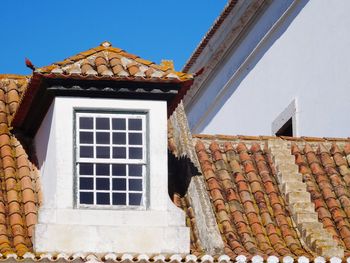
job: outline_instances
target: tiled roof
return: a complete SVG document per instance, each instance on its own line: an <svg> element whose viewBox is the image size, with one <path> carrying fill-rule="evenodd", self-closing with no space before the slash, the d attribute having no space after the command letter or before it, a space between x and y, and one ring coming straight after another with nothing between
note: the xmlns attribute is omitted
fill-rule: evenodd
<svg viewBox="0 0 350 263"><path fill-rule="evenodd" d="M209 139L201 138L196 141L196 150L207 185L207 189L212 201L212 205L225 247L225 254L233 258L240 254L250 257L257 255L263 256L274 255L280 257L288 255L297 256L310 256L309 252L304 248L293 224L289 209L281 195L277 184L276 171L271 155L266 149L262 149L258 143L234 143L226 137L217 137L213 136Z"/></svg>
<svg viewBox="0 0 350 263"><path fill-rule="evenodd" d="M270 151L264 147L266 141L277 137L263 136L195 136L195 147L211 201L211 208L214 212L225 247L223 252L227 255L206 255L198 236L196 219L193 212L195 208L188 197L175 197L175 203L187 212L187 224L191 229L191 255L151 255L107 254L102 256L81 254L67 255L59 254L37 255L33 253L31 239L41 199L39 175L34 165L30 162L25 150L14 134L11 125L11 117L18 107L18 102L28 82L28 77L13 75L0 75L0 256L3 260L10 259L39 261L44 260L56 261L60 259L67 261L75 261L152 262L156 261L167 262L227 261L244 256L248 258L259 255L265 258L270 255L275 255L280 258L286 256L315 258L315 254L311 254L301 239L290 213L289 207L280 191L276 168ZM348 185L350 181L350 143L349 139L303 137L305 138L282 138L293 142L292 151L316 208L321 223L349 253L349 219L350 195ZM174 151L174 142L169 139L169 146ZM274 258L269 257L273 263Z"/></svg>
<svg viewBox="0 0 350 263"><path fill-rule="evenodd" d="M296 164L299 166L299 170L307 186L307 190L311 195L312 202L315 204L315 208L318 214L319 221L323 223L324 228L326 228L341 245L346 249L345 253L350 256L350 163L350 142L336 143L328 143L322 142L318 142L298 144L294 143L291 150L295 157Z"/></svg>
<svg viewBox="0 0 350 263"><path fill-rule="evenodd" d="M103 42L100 46L81 52L62 61L51 64L53 65L35 69L35 72L49 76L58 77L56 76L73 78L98 79L131 80L144 81L159 81L169 82L179 81L177 82L189 81L193 79L193 75L175 71L173 67L172 61L163 61L161 65L158 65L153 62L143 59L135 55L129 53L119 48L114 47L108 42Z"/></svg>
<svg viewBox="0 0 350 263"><path fill-rule="evenodd" d="M16 110L19 99L27 83L27 78L22 76L10 75L0 75L0 180L1 184L0 193L0 253L5 256L14 253L21 256L27 252L32 250L32 243L31 238L33 234L33 229L37 219L37 211L41 200L39 176L35 167L28 159L26 152L11 131L10 118Z"/></svg>

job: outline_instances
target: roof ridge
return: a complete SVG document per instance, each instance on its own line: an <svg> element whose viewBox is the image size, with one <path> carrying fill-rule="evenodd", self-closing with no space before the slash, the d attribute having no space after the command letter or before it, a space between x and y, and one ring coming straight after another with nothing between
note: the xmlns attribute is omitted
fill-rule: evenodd
<svg viewBox="0 0 350 263"><path fill-rule="evenodd" d="M125 75L133 77L144 77L150 79L156 78L181 81L193 80L194 76L195 75L176 71L171 60L162 60L160 64L142 58L117 47L113 47L110 42L104 41L100 45L78 53L72 56L68 57L61 61L55 62L47 66L36 68L34 72L42 74L59 74L68 75L72 74L81 75L104 75L113 76L120 78ZM98 64L90 63L90 66L95 67L90 69L89 73L87 73L87 68L82 69L83 61L91 59L93 61L102 54L106 61ZM112 61L115 57L118 57L122 60L121 63L116 61ZM132 69L132 72L128 72L130 67L134 66L138 67ZM122 69L124 70L122 76L120 72ZM97 68L102 65L99 71ZM116 66L119 68L114 68Z"/></svg>
<svg viewBox="0 0 350 263"><path fill-rule="evenodd" d="M225 140L262 140L281 139L285 141L295 141L316 142L350 142L350 137L318 137L302 136L298 137L294 136L282 136L260 135L255 136L249 135L238 135L208 134L192 134L193 139L194 138L201 139L209 139L214 140L212 139Z"/></svg>

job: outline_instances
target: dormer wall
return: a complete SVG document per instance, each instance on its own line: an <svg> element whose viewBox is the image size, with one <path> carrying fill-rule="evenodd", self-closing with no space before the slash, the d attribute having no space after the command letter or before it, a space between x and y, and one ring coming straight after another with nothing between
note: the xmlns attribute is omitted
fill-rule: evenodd
<svg viewBox="0 0 350 263"><path fill-rule="evenodd" d="M84 252L107 253L113 251L135 253L189 253L189 230L185 225L185 214L173 204L168 196L167 167L167 104L163 101L147 101L112 99L101 99L66 97L55 97L35 137L35 146L38 153L39 168L42 177L44 202L39 212L38 223L35 227L34 248L36 252L49 252L60 251L68 253ZM76 156L78 147L75 141L76 130L74 119L78 111L91 112L142 112L146 115L147 123L147 162L144 177L143 190L145 199L142 206L127 206L119 205L101 206L97 204L86 206L77 203L79 191ZM94 184L100 179L96 174ZM95 195L99 194L95 187ZM67 235L67 231L75 234ZM110 194L115 194L111 189Z"/></svg>

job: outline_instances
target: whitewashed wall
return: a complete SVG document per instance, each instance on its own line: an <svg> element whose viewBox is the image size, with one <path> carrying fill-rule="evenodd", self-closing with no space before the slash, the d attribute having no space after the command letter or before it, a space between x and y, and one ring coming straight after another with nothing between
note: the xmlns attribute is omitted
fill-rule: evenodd
<svg viewBox="0 0 350 263"><path fill-rule="evenodd" d="M166 114L167 106L165 101L157 101L62 97L56 97L44 119L35 137L35 144L42 181L44 201L38 215L38 222L35 226L33 242L33 248L36 253L54 253L58 251L69 254L76 253L107 253L115 251L119 253L189 253L190 247L190 230L185 225L185 213L171 202L168 192L167 159L167 121ZM75 208L74 199L77 194L74 188L74 172L75 168L73 155L74 121L74 110L131 111L146 112L148 117L148 156L147 195L149 199L146 209L112 209L97 207L93 209Z"/></svg>
<svg viewBox="0 0 350 263"><path fill-rule="evenodd" d="M187 103L186 107L191 128L196 133L263 135L272 134L272 124L281 113L295 100L296 114L296 136L321 136L348 137L350 133L350 118L348 113L350 93L350 24L350 1L346 0L331 1L327 0L311 0L309 1L292 1L291 8L282 16L281 8L277 7L279 1L274 1L243 40L240 46L236 47L228 58L220 65L212 78L204 83L196 98ZM266 33L264 38L258 37L264 29L276 12L282 17L280 21L275 20L275 25ZM226 90L221 93L222 89L226 84ZM260 41L258 45L251 44ZM245 54L244 59L239 58Z"/></svg>

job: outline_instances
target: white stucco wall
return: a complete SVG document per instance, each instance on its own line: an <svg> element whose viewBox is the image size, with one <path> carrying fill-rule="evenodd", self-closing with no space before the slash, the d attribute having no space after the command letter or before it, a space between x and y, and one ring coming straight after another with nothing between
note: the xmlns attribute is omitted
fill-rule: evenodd
<svg viewBox="0 0 350 263"><path fill-rule="evenodd" d="M38 223L35 227L33 245L35 252L54 252L58 251L66 253L88 252L103 253L113 252L124 253L188 253L190 244L189 229L185 225L185 213L171 202L168 194L167 141L167 102L128 100L56 97L44 119L35 137L35 144L43 186L44 202L39 211ZM146 177L147 191L147 197L146 206L139 209L120 209L116 208L78 209L75 204L74 176L75 172L73 143L74 137L74 110L98 110L113 111L132 111L145 112L147 119L148 173Z"/></svg>
<svg viewBox="0 0 350 263"><path fill-rule="evenodd" d="M256 50L250 49L250 58L240 64L241 68L234 72L229 70L237 67L237 57L249 49L249 43L253 37L248 34L243 42L219 68L215 75L205 86L208 90L202 93L188 109L188 117L194 133L262 135L272 134L272 124L276 119L294 99L296 106L296 136L310 136L349 137L350 131L348 108L350 93L350 17L348 13L350 9L350 1L344 0L333 1L323 0L311 0L309 1L293 1L295 6L289 11L284 16L257 46ZM274 11L271 7L259 20L252 31L262 28L268 21L268 13ZM217 90L228 84L226 93L222 99L215 100L216 94L211 94L210 90ZM271 5L277 5L277 1ZM229 80L235 74L234 79Z"/></svg>

